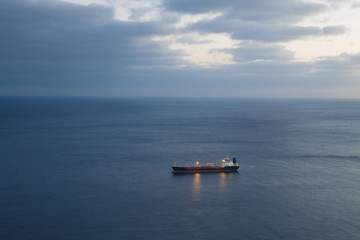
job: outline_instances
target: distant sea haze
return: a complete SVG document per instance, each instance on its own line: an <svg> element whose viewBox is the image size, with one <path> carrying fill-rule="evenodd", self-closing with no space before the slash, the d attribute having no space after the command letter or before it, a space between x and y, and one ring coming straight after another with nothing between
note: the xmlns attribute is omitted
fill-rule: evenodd
<svg viewBox="0 0 360 240"><path fill-rule="evenodd" d="M81 98L1 97L0 102L0 239L13 240L34 239L39 240L88 239L125 240L142 239L175 240L204 239L208 240L229 239L255 239L359 240L360 231L360 100L247 99L163 98ZM219 173L174 175L170 172L175 160L178 165L193 165L197 161L204 165L209 162L218 163L227 155L237 158L240 165L239 173Z"/></svg>

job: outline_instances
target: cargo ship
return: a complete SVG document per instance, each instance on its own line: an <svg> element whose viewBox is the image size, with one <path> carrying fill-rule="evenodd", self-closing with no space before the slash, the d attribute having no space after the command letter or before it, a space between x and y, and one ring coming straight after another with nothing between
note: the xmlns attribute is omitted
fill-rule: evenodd
<svg viewBox="0 0 360 240"><path fill-rule="evenodd" d="M236 161L236 160L235 156L231 161L229 157L222 159L222 164L220 165L216 165L213 163L207 163L207 165L203 166L198 163L200 162L198 162L193 166L177 166L176 163L172 167L173 171L171 172L175 174L197 173L207 173L228 172L235 172L239 169L239 165Z"/></svg>

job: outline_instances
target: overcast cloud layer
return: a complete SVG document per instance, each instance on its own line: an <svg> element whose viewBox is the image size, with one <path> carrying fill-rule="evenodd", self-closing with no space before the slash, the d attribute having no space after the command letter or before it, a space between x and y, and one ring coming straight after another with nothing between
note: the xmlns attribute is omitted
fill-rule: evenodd
<svg viewBox="0 0 360 240"><path fill-rule="evenodd" d="M337 13L335 9L360 10L355 1L250 0L246 1L219 0L141 0L137 1L93 0L2 0L0 6L0 95L95 95L128 96L204 96L237 97L359 97L360 83L359 78L360 54L355 50L360 40L355 38L345 51L321 55L311 59L300 59L295 56L308 50L309 54L317 48L298 49L287 47L300 41L308 43L319 40L337 45L343 44L343 39L355 31L351 25L339 23L334 24L318 17ZM309 19L316 19L313 24Z"/></svg>

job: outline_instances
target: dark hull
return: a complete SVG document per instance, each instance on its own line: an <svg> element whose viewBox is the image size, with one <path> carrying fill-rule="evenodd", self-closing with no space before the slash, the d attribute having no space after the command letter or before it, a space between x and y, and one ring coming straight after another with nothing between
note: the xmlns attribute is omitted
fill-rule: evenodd
<svg viewBox="0 0 360 240"><path fill-rule="evenodd" d="M172 169L173 169L172 173L177 174L197 173L209 173L228 172L237 172L239 166L228 166L224 167L220 166L205 166L193 167L189 167L173 166Z"/></svg>

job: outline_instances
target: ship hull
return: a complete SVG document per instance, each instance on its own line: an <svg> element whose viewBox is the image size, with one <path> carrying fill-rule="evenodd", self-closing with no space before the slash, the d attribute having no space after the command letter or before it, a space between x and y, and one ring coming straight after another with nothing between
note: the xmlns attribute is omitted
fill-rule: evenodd
<svg viewBox="0 0 360 240"><path fill-rule="evenodd" d="M229 172L237 172L239 166L224 166L226 167L220 166L199 166L189 167L183 166L185 167L179 166L173 166L172 169L173 169L172 173L177 174L197 173L210 173Z"/></svg>

